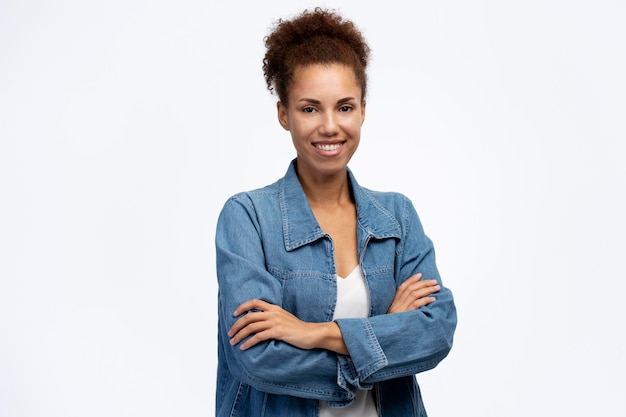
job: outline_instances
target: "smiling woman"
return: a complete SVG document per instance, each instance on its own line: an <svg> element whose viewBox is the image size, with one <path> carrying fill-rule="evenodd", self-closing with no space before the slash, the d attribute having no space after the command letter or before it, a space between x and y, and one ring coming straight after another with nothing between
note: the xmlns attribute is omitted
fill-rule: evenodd
<svg viewBox="0 0 626 417"><path fill-rule="evenodd" d="M345 183L345 171L347 164L359 145L361 126L365 117L365 103L361 96L361 89L355 79L353 70L346 65L334 64L317 64L296 68L293 84L289 91L286 102L278 102L278 116L280 124L291 133L292 140L297 153L298 165L297 171L304 188L311 191L311 198L315 199L315 186L310 182L325 183L336 178Z"/></svg>
<svg viewBox="0 0 626 417"><path fill-rule="evenodd" d="M217 272L219 285L219 355L216 403L216 416L320 416L325 417L426 416L415 374L435 367L450 351L456 323L456 312L451 292L442 285L435 263L434 250L410 201L403 194L374 192L360 186L347 165L358 147L365 115L366 69L370 50L353 23L332 12L316 8L290 20L280 21L266 40L264 71L268 87L278 95L277 111L279 124L290 133L297 154L283 178L264 188L235 195L227 201L219 217L216 233Z"/></svg>

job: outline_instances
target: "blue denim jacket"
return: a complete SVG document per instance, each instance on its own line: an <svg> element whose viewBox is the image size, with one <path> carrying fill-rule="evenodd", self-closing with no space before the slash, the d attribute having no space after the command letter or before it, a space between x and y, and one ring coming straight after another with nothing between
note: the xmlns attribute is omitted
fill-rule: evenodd
<svg viewBox="0 0 626 417"><path fill-rule="evenodd" d="M229 344L228 330L236 320L232 313L240 303L257 298L282 307L306 322L332 322L337 293L333 242L317 223L296 175L294 159L284 178L264 188L235 195L226 202L218 221L216 235L219 323L216 416L272 416L318 416L320 400L326 400L333 406L349 405L358 389L374 389L378 413L384 417L426 416L415 374L435 367L450 352L456 323L456 312L451 292L442 285L436 266L433 245L424 233L416 212L409 200L401 194L376 192L360 187L349 170L348 175L357 209L358 256L369 289L371 309L369 318L341 319L337 320L350 356L320 349L304 350L276 340L263 342L245 351ZM386 314L398 286L405 280L419 271L425 279L437 279L441 287L434 302L417 310L402 313Z"/></svg>

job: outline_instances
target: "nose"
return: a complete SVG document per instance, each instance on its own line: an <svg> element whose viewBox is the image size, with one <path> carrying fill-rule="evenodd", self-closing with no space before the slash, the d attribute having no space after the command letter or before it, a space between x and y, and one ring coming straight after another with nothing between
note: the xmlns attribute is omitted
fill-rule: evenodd
<svg viewBox="0 0 626 417"><path fill-rule="evenodd" d="M335 136L338 132L337 114L333 111L324 112L323 118L320 127L320 133L325 136L330 137Z"/></svg>

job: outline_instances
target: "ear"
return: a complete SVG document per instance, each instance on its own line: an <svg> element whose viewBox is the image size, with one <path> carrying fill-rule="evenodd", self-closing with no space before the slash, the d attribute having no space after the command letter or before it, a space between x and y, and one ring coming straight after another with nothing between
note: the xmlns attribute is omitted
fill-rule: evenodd
<svg viewBox="0 0 626 417"><path fill-rule="evenodd" d="M280 124L285 130L289 131L289 124L288 120L287 109L285 105L282 102L278 101L277 104L277 112L278 120Z"/></svg>
<svg viewBox="0 0 626 417"><path fill-rule="evenodd" d="M365 120L366 110L366 102L367 101L363 100L361 106L361 125L363 124Z"/></svg>

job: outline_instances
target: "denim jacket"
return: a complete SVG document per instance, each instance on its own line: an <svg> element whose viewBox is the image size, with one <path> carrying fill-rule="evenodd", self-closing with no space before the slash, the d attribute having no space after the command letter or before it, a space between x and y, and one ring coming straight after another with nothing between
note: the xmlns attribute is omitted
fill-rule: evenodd
<svg viewBox="0 0 626 417"><path fill-rule="evenodd" d="M442 285L436 266L433 245L424 233L416 212L409 199L399 193L375 192L359 186L349 168L347 172L357 209L358 258L368 286L370 301L370 318L336 319L350 355L343 355L322 349L304 350L274 339L262 342L245 351L229 344L228 330L236 320L232 313L240 303L257 298L279 306L306 322L332 322L337 293L333 241L318 225L297 177L294 159L284 178L264 188L235 195L226 202L219 217L216 232L217 275L219 284L218 355L216 415L234 417L318 416L320 400L328 401L331 406L348 406L358 389L374 389L378 413L384 417L426 416L415 374L435 367L451 350L456 321L456 312L451 292ZM398 286L405 280L419 271L425 279L437 279L442 289L434 294L436 301L417 310L386 315Z"/></svg>

